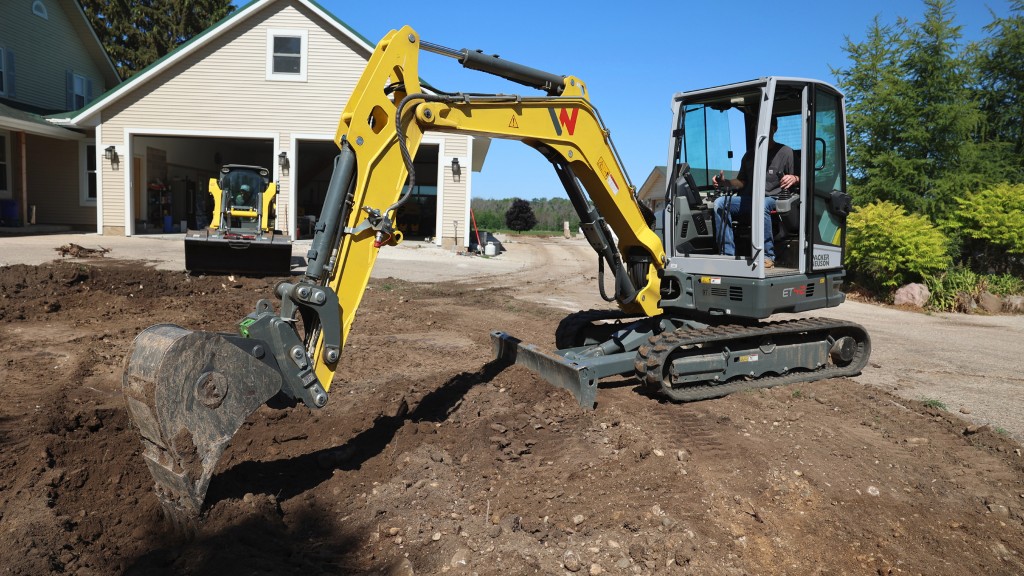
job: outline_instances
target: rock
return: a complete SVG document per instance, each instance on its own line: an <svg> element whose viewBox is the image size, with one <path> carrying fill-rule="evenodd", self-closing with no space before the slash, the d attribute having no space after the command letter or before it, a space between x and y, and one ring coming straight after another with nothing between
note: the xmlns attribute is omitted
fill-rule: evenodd
<svg viewBox="0 0 1024 576"><path fill-rule="evenodd" d="M629 567L631 563L631 561L627 558L621 558L616 562L616 566L620 569L625 569Z"/></svg>
<svg viewBox="0 0 1024 576"><path fill-rule="evenodd" d="M574 525L578 525L582 524L585 520L584 516L580 514L581 515L575 515L572 519Z"/></svg>
<svg viewBox="0 0 1024 576"><path fill-rule="evenodd" d="M440 532L434 532L431 538L433 542L434 540L435 542L440 540L442 536Z"/></svg>
<svg viewBox="0 0 1024 576"><path fill-rule="evenodd" d="M582 567L582 561L576 553L568 549L562 557L562 564L564 568L570 572L578 572Z"/></svg>
<svg viewBox="0 0 1024 576"><path fill-rule="evenodd" d="M1003 309L1007 312L1017 314L1024 314L1024 295L1010 295L1003 298Z"/></svg>
<svg viewBox="0 0 1024 576"><path fill-rule="evenodd" d="M471 551L466 548L460 548L454 554L449 562L450 566L455 567L467 566L469 562Z"/></svg>
<svg viewBox="0 0 1024 576"><path fill-rule="evenodd" d="M1002 300L997 296L986 291L984 291L979 295L978 300L979 305L986 313L995 314L1001 312L1003 305Z"/></svg>
<svg viewBox="0 0 1024 576"><path fill-rule="evenodd" d="M499 525L492 525L488 531L488 536L491 538L496 538L500 536L502 532L502 527Z"/></svg>
<svg viewBox="0 0 1024 576"><path fill-rule="evenodd" d="M990 426L986 424L987 425L971 425L966 427L963 432L963 436L976 434L980 432L990 430Z"/></svg>
<svg viewBox="0 0 1024 576"><path fill-rule="evenodd" d="M589 572L590 576L598 576L604 573L603 569L600 565L595 563L590 565Z"/></svg>
<svg viewBox="0 0 1024 576"><path fill-rule="evenodd" d="M894 299L894 304L898 306L911 306L917 308L923 308L927 302L930 296L930 292L926 285L918 283L911 283L900 288L895 292Z"/></svg>
<svg viewBox="0 0 1024 576"><path fill-rule="evenodd" d="M412 563L408 558L402 558L392 565L385 572L387 576L414 576L415 574Z"/></svg>

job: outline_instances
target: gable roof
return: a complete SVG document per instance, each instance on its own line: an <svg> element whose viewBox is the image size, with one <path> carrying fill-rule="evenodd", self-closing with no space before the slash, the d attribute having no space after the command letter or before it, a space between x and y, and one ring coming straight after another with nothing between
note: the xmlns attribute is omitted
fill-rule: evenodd
<svg viewBox="0 0 1024 576"><path fill-rule="evenodd" d="M373 52L375 45L328 11L312 0L253 0L143 69L119 85L106 92L83 109L62 114L49 116L49 120L55 124L77 126L94 126L98 124L98 113L111 104L119 100L165 70L189 56L270 5L284 1L294 2L304 6L322 19L327 24L352 40L367 51L367 58Z"/></svg>

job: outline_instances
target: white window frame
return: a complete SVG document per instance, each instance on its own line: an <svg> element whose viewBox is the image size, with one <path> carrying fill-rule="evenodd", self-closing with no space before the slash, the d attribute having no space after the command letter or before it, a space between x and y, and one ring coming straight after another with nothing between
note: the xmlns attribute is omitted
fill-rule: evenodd
<svg viewBox="0 0 1024 576"><path fill-rule="evenodd" d="M308 50L308 31L304 29L268 29L266 47L266 80L276 81L306 82L307 78ZM275 73L274 68L274 41L275 37L298 37L300 41L300 68L299 73Z"/></svg>
<svg viewBox="0 0 1024 576"><path fill-rule="evenodd" d="M7 91L8 81L6 67L6 52L4 47L0 46L0 96L7 96Z"/></svg>
<svg viewBox="0 0 1024 576"><path fill-rule="evenodd" d="M3 162L7 167L5 181L0 181L0 199L11 199L13 193L11 184L12 180L11 151L11 132L0 130L0 137L3 137L3 142L1 143L4 161Z"/></svg>
<svg viewBox="0 0 1024 576"><path fill-rule="evenodd" d="M45 4L40 0L35 0L32 5L32 13L44 19L48 20L48 11Z"/></svg>
<svg viewBox="0 0 1024 576"><path fill-rule="evenodd" d="M101 166L101 159L102 151L97 147L94 139L88 139L79 142L79 155L81 171L80 176L80 189L79 204L83 207L95 207L97 204L97 198L89 198L89 182L90 172L88 168L88 151L90 145L94 147L93 153L95 164L95 169L91 172L96 179L96 195L99 196L99 178L98 173Z"/></svg>

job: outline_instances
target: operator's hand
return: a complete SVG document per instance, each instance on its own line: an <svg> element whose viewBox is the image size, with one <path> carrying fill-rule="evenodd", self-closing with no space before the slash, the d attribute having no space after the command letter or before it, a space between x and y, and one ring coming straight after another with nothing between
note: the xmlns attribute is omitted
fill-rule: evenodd
<svg viewBox="0 0 1024 576"><path fill-rule="evenodd" d="M724 171L720 171L718 174L713 177L712 182L716 189L721 185L727 184L727 180L724 177Z"/></svg>
<svg viewBox="0 0 1024 576"><path fill-rule="evenodd" d="M780 180L780 184L781 188L787 190L791 187L799 182L799 177L795 175L787 174L782 176Z"/></svg>

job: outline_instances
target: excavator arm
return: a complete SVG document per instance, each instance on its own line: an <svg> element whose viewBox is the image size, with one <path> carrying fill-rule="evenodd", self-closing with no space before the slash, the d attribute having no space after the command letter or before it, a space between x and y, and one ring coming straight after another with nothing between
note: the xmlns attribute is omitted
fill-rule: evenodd
<svg viewBox="0 0 1024 576"><path fill-rule="evenodd" d="M542 153L551 163L581 219L585 234L614 279L614 299L626 314L654 316L660 313L660 273L666 262L661 240L650 228L583 82L572 76L561 77L467 50L457 51L421 42L415 31L406 27L388 34L377 46L341 117L335 139L339 149L324 205L307 258L305 277L277 285L278 311L270 299L259 300L254 311L239 323L237 334L200 333L164 323L140 333L127 360L124 385L130 415L141 431L147 461L164 507L176 518L192 518L199 514L216 462L233 435L250 414L276 395L317 408L324 406L350 330L380 248L402 240L393 218L415 183L413 160L426 132L436 131L518 140ZM425 50L456 58L465 66L547 91L543 96L473 95L441 93L421 85L417 58Z"/></svg>

